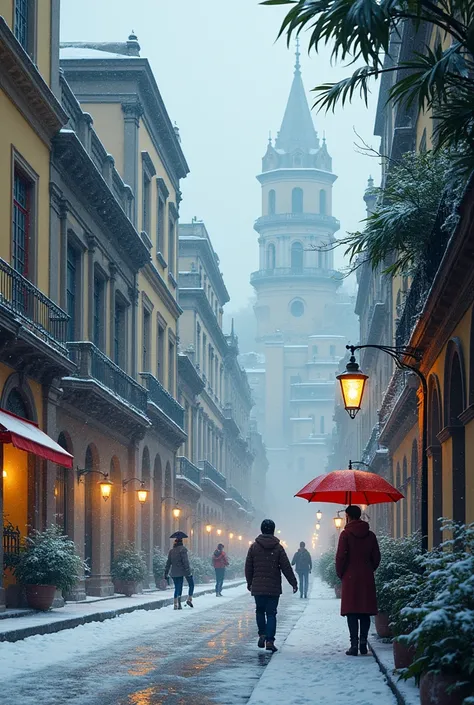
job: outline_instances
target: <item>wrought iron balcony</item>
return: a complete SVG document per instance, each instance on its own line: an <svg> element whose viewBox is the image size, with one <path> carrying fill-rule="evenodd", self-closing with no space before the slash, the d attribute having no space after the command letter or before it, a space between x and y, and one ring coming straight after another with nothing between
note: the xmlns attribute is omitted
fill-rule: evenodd
<svg viewBox="0 0 474 705"><path fill-rule="evenodd" d="M150 373L143 371L140 375L148 391L150 401L154 404L170 419L181 429L184 429L184 409L164 387L156 377Z"/></svg>
<svg viewBox="0 0 474 705"><path fill-rule="evenodd" d="M69 316L58 306L29 281L4 260L0 258L0 308L6 309L20 319L26 327L39 337L62 353L67 354L65 343Z"/></svg>
<svg viewBox="0 0 474 705"><path fill-rule="evenodd" d="M220 473L208 460L202 460L204 461L199 461L199 465L202 471L201 475L203 480L209 480L220 488L223 492L227 492L227 482L225 476Z"/></svg>
<svg viewBox="0 0 474 705"><path fill-rule="evenodd" d="M227 492L229 497L239 504L245 511L249 511L250 504L238 491L237 489L232 486L227 486Z"/></svg>
<svg viewBox="0 0 474 705"><path fill-rule="evenodd" d="M201 485L201 470L188 459L184 456L177 456L177 480L180 476L185 478L198 487L202 486Z"/></svg>
<svg viewBox="0 0 474 705"><path fill-rule="evenodd" d="M265 280L288 278L299 278L322 279L332 279L339 283L342 281L342 274L336 270L327 269L312 267L277 267L279 268L259 270L252 273L250 278L251 284L255 285Z"/></svg>

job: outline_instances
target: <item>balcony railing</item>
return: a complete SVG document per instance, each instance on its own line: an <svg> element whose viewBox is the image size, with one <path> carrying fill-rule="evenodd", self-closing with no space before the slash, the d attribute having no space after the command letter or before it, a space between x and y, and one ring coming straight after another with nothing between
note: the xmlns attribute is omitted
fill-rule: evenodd
<svg viewBox="0 0 474 705"><path fill-rule="evenodd" d="M249 504L245 498L238 492L238 490L231 486L228 486L227 491L228 495L234 500L240 504L244 509L248 510L249 506Z"/></svg>
<svg viewBox="0 0 474 705"><path fill-rule="evenodd" d="M95 379L108 389L142 412L147 413L147 390L130 377L91 342L73 342L67 344L71 359L77 364L77 369L73 376L81 378Z"/></svg>
<svg viewBox="0 0 474 705"><path fill-rule="evenodd" d="M257 282L264 279L270 278L293 277L305 277L329 279L334 279L338 281L342 281L342 277L341 273L335 270L312 267L277 267L279 268L259 270L251 274L251 283Z"/></svg>
<svg viewBox="0 0 474 705"><path fill-rule="evenodd" d="M226 491L227 489L227 484L225 476L220 473L209 461L205 460L198 463L202 471L202 477L207 478L213 482L223 490Z"/></svg>
<svg viewBox="0 0 474 705"><path fill-rule="evenodd" d="M151 373L141 373L141 376L148 391L150 400L157 406L173 421L181 428L184 428L184 409Z"/></svg>
<svg viewBox="0 0 474 705"><path fill-rule="evenodd" d="M4 260L0 258L0 306L9 310L17 316L23 319L34 333L50 344L66 353L65 346L69 316L58 306Z"/></svg>
<svg viewBox="0 0 474 705"><path fill-rule="evenodd" d="M178 456L177 459L178 464L177 469L177 474L183 476L198 486L202 485L201 484L201 470L196 466L187 458L184 456Z"/></svg>
<svg viewBox="0 0 474 705"><path fill-rule="evenodd" d="M180 289L181 288L199 289L202 288L202 284L201 277L199 272L179 272L178 279Z"/></svg>

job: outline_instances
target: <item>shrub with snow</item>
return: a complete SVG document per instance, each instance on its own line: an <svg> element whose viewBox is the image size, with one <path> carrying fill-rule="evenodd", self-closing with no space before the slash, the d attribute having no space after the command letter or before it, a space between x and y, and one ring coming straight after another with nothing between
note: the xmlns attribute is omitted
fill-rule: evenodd
<svg viewBox="0 0 474 705"><path fill-rule="evenodd" d="M153 571L155 579L159 580L164 578L165 569L167 561L167 556L159 547L155 547L153 553Z"/></svg>
<svg viewBox="0 0 474 705"><path fill-rule="evenodd" d="M18 582L25 585L29 584L38 585L54 585L58 589L66 592L70 591L88 569L77 553L74 542L65 535L59 527L53 525L43 531L33 531L31 536L25 538L25 550L22 551L14 568L14 573Z"/></svg>
<svg viewBox="0 0 474 705"><path fill-rule="evenodd" d="M330 587L335 588L336 586L342 584L336 573L335 563L336 549L330 549L322 554L317 565L317 571L322 580L327 583Z"/></svg>
<svg viewBox="0 0 474 705"><path fill-rule="evenodd" d="M112 563L111 570L111 575L113 580L139 582L145 579L147 572L147 567L144 555L141 551L136 550L135 545L131 543L119 549Z"/></svg>
<svg viewBox="0 0 474 705"><path fill-rule="evenodd" d="M393 618L397 612L396 603L399 596L399 591L402 587L405 579L411 579L412 574L420 573L421 569L418 564L418 560L421 553L421 546L419 533L400 538L395 538L385 535L380 535L378 539L381 555L381 561L379 567L375 573L375 579L378 608L379 612L388 614Z"/></svg>

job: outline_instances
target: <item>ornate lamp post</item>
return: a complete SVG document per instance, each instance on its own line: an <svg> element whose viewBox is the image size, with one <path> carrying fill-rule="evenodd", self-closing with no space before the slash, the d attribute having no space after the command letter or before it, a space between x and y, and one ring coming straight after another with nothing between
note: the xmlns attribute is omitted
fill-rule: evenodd
<svg viewBox="0 0 474 705"><path fill-rule="evenodd" d="M427 444L427 381L424 375L415 365L405 362L406 357L419 364L423 354L418 349L404 346L366 345L360 345L356 346L346 345L346 349L350 351L351 355L350 359L346 366L346 371L336 377L340 383L344 405L351 418L354 418L360 409L365 388L368 377L360 371L354 355L357 350L369 348L379 350L389 355L394 361L397 368L415 373L420 381L422 392L422 418L421 441L422 456L421 473L421 538L423 551L428 550L428 467Z"/></svg>
<svg viewBox="0 0 474 705"><path fill-rule="evenodd" d="M84 469L77 468L77 473L78 483L83 482L83 476L90 474L98 474L102 476L103 480L99 481L98 484L100 489L101 495L105 502L109 499L111 495L111 491L113 484L109 478L109 474L101 471Z"/></svg>
<svg viewBox="0 0 474 705"><path fill-rule="evenodd" d="M130 479L122 481L123 492L126 492L126 488L129 483L136 481L140 483L140 487L136 490L139 503L143 506L143 505L147 500L149 494L149 490L145 488L145 482L139 478L134 477Z"/></svg>

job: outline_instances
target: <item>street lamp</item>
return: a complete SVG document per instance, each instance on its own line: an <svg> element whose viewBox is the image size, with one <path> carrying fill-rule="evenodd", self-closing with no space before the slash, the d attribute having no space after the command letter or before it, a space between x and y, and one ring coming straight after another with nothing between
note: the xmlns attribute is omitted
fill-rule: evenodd
<svg viewBox="0 0 474 705"><path fill-rule="evenodd" d="M238 538L239 541L242 541L242 535L239 535Z"/></svg>
<svg viewBox="0 0 474 705"><path fill-rule="evenodd" d="M222 529L217 529L217 532L216 532L218 536L221 536L222 534Z"/></svg>
<svg viewBox="0 0 474 705"><path fill-rule="evenodd" d="M172 510L172 514L175 519L179 519L179 518L181 514L181 510L179 506L178 505L178 501L175 497L171 496L161 497L161 503L165 502L166 500L171 499L176 503L174 508Z"/></svg>
<svg viewBox="0 0 474 705"><path fill-rule="evenodd" d="M205 528L206 528L206 531L209 535L212 531L212 525L208 524Z"/></svg>
<svg viewBox="0 0 474 705"><path fill-rule="evenodd" d="M229 538L231 541L234 537L234 535L231 531L229 534Z"/></svg>
<svg viewBox="0 0 474 705"><path fill-rule="evenodd" d="M316 513L316 517L319 523L320 519L321 521L322 515L322 513L319 509Z"/></svg>
<svg viewBox="0 0 474 705"><path fill-rule="evenodd" d="M340 515L341 511L343 511L344 510L339 510L337 514L333 519L335 526L338 531L342 528L343 520L343 519Z"/></svg>
<svg viewBox="0 0 474 705"><path fill-rule="evenodd" d="M78 483L83 482L83 476L90 474L98 474L102 476L103 480L99 481L98 484L100 489L101 495L105 502L109 499L111 495L111 491L113 484L109 478L109 474L101 471L95 470L83 469L77 468L77 473Z"/></svg>
<svg viewBox="0 0 474 705"><path fill-rule="evenodd" d="M336 377L340 382L345 407L352 419L360 409L366 381L368 377L360 372L354 356L355 351L369 348L379 350L389 355L394 361L397 368L415 373L421 383L422 393L422 417L421 442L422 453L421 464L421 540L423 553L428 550L428 466L427 443L427 403L428 389L426 377L414 364L409 364L404 360L408 358L419 364L422 357L421 350L405 346L398 346L372 345L368 344L359 346L346 345L346 349L350 351L351 355L350 359L346 366L346 372Z"/></svg>
<svg viewBox="0 0 474 705"><path fill-rule="evenodd" d="M320 525L318 522L315 526L316 530L319 531L320 529Z"/></svg>
<svg viewBox="0 0 474 705"><path fill-rule="evenodd" d="M145 488L145 484L143 480L135 477L130 479L122 481L123 492L126 492L126 486L131 482L136 481L140 483L140 487L136 490L139 503L143 506L143 505L147 500L149 494L149 490Z"/></svg>

